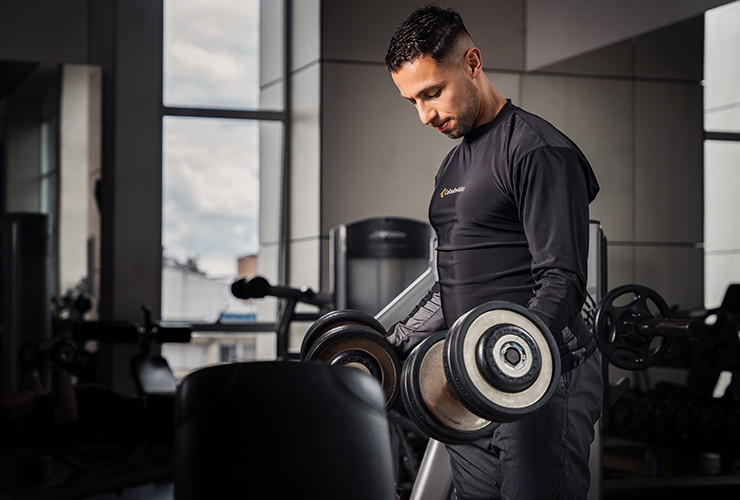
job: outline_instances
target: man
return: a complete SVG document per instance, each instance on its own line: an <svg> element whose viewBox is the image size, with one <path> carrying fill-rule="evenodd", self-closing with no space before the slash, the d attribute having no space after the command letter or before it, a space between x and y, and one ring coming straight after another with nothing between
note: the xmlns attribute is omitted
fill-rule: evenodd
<svg viewBox="0 0 740 500"><path fill-rule="evenodd" d="M510 499L585 499L589 486L588 455L602 401L601 362L593 339L580 314L585 297L589 219L588 206L599 190L592 168L577 146L548 122L513 105L498 92L482 71L482 58L456 11L430 5L416 10L403 21L392 38L385 62L401 95L415 106L421 121L451 138L463 138L444 160L438 172L428 216L438 236L438 282L408 318L390 329L388 338L403 356L430 334L448 328L459 317L480 304L503 299L526 307L544 321L558 344L563 368L556 393L543 409L516 422L500 424L492 436L471 444L448 446L458 500L499 498Z"/></svg>

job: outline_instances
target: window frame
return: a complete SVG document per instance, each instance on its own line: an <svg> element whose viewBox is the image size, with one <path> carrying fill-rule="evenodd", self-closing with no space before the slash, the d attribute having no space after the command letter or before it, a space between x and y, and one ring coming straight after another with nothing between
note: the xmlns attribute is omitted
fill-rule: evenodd
<svg viewBox="0 0 740 500"><path fill-rule="evenodd" d="M292 39L290 29L292 25L292 8L290 0L282 0L281 5L283 16L280 21L282 26L282 66L283 100L282 111L223 108L168 106L164 104L164 91L161 97L161 119L168 117L184 117L226 119L268 121L282 122L283 128L280 165L279 210L277 281L282 283L288 281L289 243L288 245L290 221L290 198L289 194L291 162L291 142L292 90L290 74L292 62ZM191 325L193 331L208 332L275 332L276 323L235 323L223 324L203 323ZM160 281L160 297L162 293Z"/></svg>

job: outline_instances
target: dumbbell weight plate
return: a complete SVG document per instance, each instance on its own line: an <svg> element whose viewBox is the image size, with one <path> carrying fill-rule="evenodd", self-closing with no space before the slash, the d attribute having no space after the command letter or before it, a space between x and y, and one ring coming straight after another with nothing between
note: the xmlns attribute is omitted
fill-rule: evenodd
<svg viewBox="0 0 740 500"><path fill-rule="evenodd" d="M368 326L356 324L343 324L326 331L315 340L306 354L304 361L317 361L329 364L346 366L360 370L376 378L382 386L386 400L386 410L390 409L396 401L399 394L401 363L394 349L381 334Z"/></svg>
<svg viewBox="0 0 740 500"><path fill-rule="evenodd" d="M364 325L376 331L378 335L385 337L385 330L381 323L372 316L363 312L354 310L335 310L327 313L314 322L307 331L303 339L300 351L300 360L305 362L307 354L316 340L323 334L336 326L347 325Z"/></svg>
<svg viewBox="0 0 740 500"><path fill-rule="evenodd" d="M537 410L547 402L557 388L557 381L561 370L559 353L553 337L542 321L535 315L519 305L503 301L488 302L473 309L458 319L450 329L445 343L444 362L445 373L454 394L470 411L496 422L508 422L517 420Z"/></svg>
<svg viewBox="0 0 740 500"><path fill-rule="evenodd" d="M437 441L449 444L459 444L473 441L493 433L496 427L492 422L476 415L462 405L452 392L444 373L443 362L443 354L446 331L441 331L427 338L414 349L404 363L401 379L401 397L410 419L426 434Z"/></svg>

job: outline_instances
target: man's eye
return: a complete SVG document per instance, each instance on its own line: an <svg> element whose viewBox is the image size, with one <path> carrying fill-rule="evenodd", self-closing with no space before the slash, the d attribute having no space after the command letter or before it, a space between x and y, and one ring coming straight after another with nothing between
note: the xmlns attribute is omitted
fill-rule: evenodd
<svg viewBox="0 0 740 500"><path fill-rule="evenodd" d="M434 93L435 94L428 95L428 98L432 99L437 98L441 95L441 89Z"/></svg>

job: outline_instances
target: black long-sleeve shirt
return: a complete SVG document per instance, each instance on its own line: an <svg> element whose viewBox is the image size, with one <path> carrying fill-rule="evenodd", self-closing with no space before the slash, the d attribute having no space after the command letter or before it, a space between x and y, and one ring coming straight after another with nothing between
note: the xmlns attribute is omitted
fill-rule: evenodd
<svg viewBox="0 0 740 500"><path fill-rule="evenodd" d="M575 144L548 122L508 102L492 121L473 130L447 155L438 172L429 212L430 221L438 236L437 261L439 282L408 318L391 329L388 339L405 353L427 335L450 326L459 317L475 307L492 300L506 300L526 307L540 317L553 334L559 347L564 371L577 365L595 350L595 343L580 314L586 294L589 218L588 206L600 189L589 163Z"/></svg>

